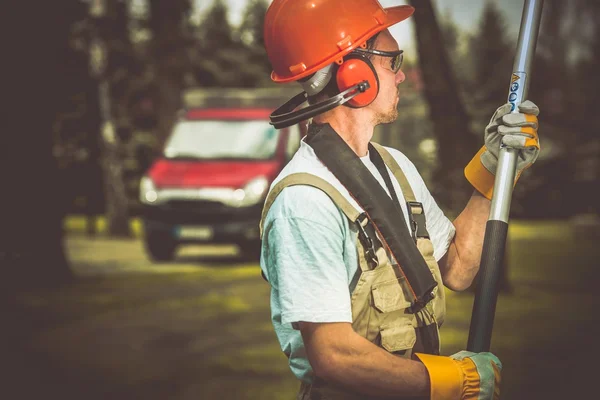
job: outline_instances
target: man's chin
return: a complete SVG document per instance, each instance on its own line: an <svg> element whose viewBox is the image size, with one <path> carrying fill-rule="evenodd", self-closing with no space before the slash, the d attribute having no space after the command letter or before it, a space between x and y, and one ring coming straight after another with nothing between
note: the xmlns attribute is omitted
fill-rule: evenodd
<svg viewBox="0 0 600 400"><path fill-rule="evenodd" d="M389 124L395 122L397 119L399 114L397 110L397 109L394 108L391 112L381 116L379 120L379 124Z"/></svg>

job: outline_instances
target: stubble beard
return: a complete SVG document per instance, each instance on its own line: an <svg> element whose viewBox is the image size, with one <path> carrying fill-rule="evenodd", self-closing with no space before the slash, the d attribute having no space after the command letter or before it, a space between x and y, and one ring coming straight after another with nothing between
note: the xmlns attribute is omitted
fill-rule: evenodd
<svg viewBox="0 0 600 400"><path fill-rule="evenodd" d="M399 115L398 110L399 95L400 95L399 87L396 87L396 96L395 101L391 104L389 109L385 112L381 112L375 115L375 125L392 123L396 121Z"/></svg>
<svg viewBox="0 0 600 400"><path fill-rule="evenodd" d="M379 113L377 115L375 119L376 125L392 123L396 121L398 117L397 103L395 101L387 112Z"/></svg>

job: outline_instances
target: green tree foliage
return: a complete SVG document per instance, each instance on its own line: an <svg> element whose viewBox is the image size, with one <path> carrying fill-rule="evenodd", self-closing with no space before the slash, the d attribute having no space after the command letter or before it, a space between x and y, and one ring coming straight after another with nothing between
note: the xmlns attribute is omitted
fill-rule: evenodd
<svg viewBox="0 0 600 400"><path fill-rule="evenodd" d="M233 30L228 21L228 10L223 0L215 0L213 4L203 17L197 32L199 44L196 49L193 60L196 79L200 86L220 86L225 87L230 86L237 78L240 66L244 59L243 54L239 54L243 47L234 40Z"/></svg>
<svg viewBox="0 0 600 400"><path fill-rule="evenodd" d="M224 48L234 48L236 44L234 40L234 36L232 28L228 20L228 10L224 0L214 0L213 4L203 18L198 31L200 42L200 47L204 53L213 54Z"/></svg>
<svg viewBox="0 0 600 400"><path fill-rule="evenodd" d="M470 38L469 47L473 65L469 79L465 81L466 88L470 95L467 99L470 112L474 120L475 132L480 133L488 122L494 110L507 101L509 83L515 49L506 34L506 24L503 14L499 11L495 2L487 1L479 21L478 29L474 36Z"/></svg>
<svg viewBox="0 0 600 400"><path fill-rule="evenodd" d="M267 85L269 81L270 66L264 48L262 29L264 18L268 4L263 0L252 0L247 4L245 16L238 30L229 24L227 7L223 0L215 0L210 8L203 17L200 25L197 31L199 43L194 52L194 63L195 75L200 86L213 87L259 87Z"/></svg>
<svg viewBox="0 0 600 400"><path fill-rule="evenodd" d="M256 80L256 86L266 85L270 83L269 77L271 70L271 65L268 59L264 44L264 33L263 29L266 12L268 8L268 4L266 0L250 0L245 10L245 16L237 33L239 37L249 53L249 62L252 67L251 71L246 70L250 79Z"/></svg>
<svg viewBox="0 0 600 400"><path fill-rule="evenodd" d="M238 33L242 41L248 46L260 47L264 48L264 22L266 13L268 8L268 4L266 0L249 0L244 13L245 16L242 22Z"/></svg>
<svg viewBox="0 0 600 400"><path fill-rule="evenodd" d="M600 101L600 78L598 74L600 66L600 4L596 1L580 0L575 7L571 10L561 3L558 7L563 7L563 15L573 10L573 18L576 23L563 22L564 30L573 40L565 45L565 59L572 61L571 71L567 78L557 77L564 95L554 99L557 108L561 107L560 120L567 122L560 124L561 132L555 135L562 137L561 145L565 151L575 162L572 179L575 187L569 194L565 193L566 198L577 198L577 208L580 213L592 213L600 214L600 196L594 188L600 186L600 115L597 111L597 106Z"/></svg>
<svg viewBox="0 0 600 400"><path fill-rule="evenodd" d="M453 19L449 9L440 17L440 27L445 48L448 54L453 73L458 83L458 89L462 100L466 106L468 106L471 93L473 77L473 58L464 42L468 42L467 34L461 31L460 28Z"/></svg>
<svg viewBox="0 0 600 400"><path fill-rule="evenodd" d="M581 25L571 31L566 32L573 34L575 43L565 43L565 60L570 55L566 50L578 50L578 56L573 66L572 79L567 83L572 83L573 90L565 100L571 106L566 108L565 113L574 113L576 119L583 122L584 126L578 126L582 140L590 140L596 143L600 140L598 133L600 129L600 114L596 110L600 94L600 78L598 74L600 66L600 19L600 2L585 0L579 0L580 7L576 12L574 17ZM576 30L580 31L578 36Z"/></svg>
<svg viewBox="0 0 600 400"><path fill-rule="evenodd" d="M189 82L185 81L191 77L191 63L189 55L189 49L191 45L189 18L191 7L189 0L149 0L150 10L148 25L152 35L152 41L150 55L153 74L153 83L156 89L155 96L159 141L163 141L168 135L176 117L177 112L181 106L181 93Z"/></svg>
<svg viewBox="0 0 600 400"><path fill-rule="evenodd" d="M122 0L105 0L107 5L106 16L102 24L102 36L105 40L107 51L107 72L110 83L111 111L116 121L119 133L124 141L130 137L130 118L128 110L132 88L138 76L142 74L144 69L143 63L137 58L131 41L128 27L130 20L127 8L127 2Z"/></svg>
<svg viewBox="0 0 600 400"><path fill-rule="evenodd" d="M457 57L459 50L459 42L461 34L458 27L452 18L449 8L440 18L440 28L444 44L449 56L453 63L460 60Z"/></svg>
<svg viewBox="0 0 600 400"><path fill-rule="evenodd" d="M572 43L566 30L565 18L568 8L565 2L553 0L547 0L544 5L544 13L542 18L534 67L535 73L531 82L530 91L539 99L546 115L551 120L555 118L560 119L567 110L560 105L568 99L566 98L572 86L573 72L568 60L568 51ZM565 139L557 137L558 141Z"/></svg>

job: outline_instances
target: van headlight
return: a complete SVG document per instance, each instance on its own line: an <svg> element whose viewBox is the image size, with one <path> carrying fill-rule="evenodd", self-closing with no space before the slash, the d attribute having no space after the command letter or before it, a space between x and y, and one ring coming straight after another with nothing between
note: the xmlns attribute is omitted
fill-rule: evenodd
<svg viewBox="0 0 600 400"><path fill-rule="evenodd" d="M248 207L259 203L264 197L269 187L269 182L267 178L263 176L250 180L243 188L234 190L231 194L231 198L227 201L227 205L234 207Z"/></svg>
<svg viewBox="0 0 600 400"><path fill-rule="evenodd" d="M140 199L141 203L151 205L157 204L159 200L159 196L154 183L151 178L145 176L141 178L140 185Z"/></svg>

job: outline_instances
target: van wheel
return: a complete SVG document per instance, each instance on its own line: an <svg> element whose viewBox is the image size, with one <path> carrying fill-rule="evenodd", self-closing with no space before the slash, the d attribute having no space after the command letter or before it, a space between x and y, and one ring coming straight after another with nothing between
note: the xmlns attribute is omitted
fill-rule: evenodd
<svg viewBox="0 0 600 400"><path fill-rule="evenodd" d="M253 261L259 261L261 252L261 240L251 241L240 243L239 245L242 257L245 259Z"/></svg>
<svg viewBox="0 0 600 400"><path fill-rule="evenodd" d="M152 235L144 239L144 244L146 251L148 255L152 261L161 262L172 261L174 258L177 246L178 245L174 241L163 238L158 238Z"/></svg>

